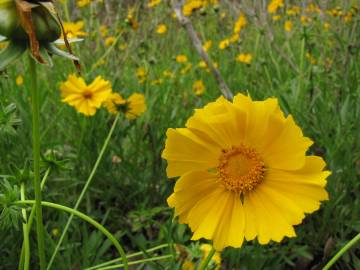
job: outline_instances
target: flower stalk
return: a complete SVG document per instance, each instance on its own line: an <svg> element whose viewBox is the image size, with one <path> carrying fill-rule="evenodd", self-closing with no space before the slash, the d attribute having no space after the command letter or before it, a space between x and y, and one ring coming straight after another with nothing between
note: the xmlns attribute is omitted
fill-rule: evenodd
<svg viewBox="0 0 360 270"><path fill-rule="evenodd" d="M199 270L206 270L207 268L207 267L211 261L211 260L216 252L216 250L212 247L211 251L209 253L204 262L200 265Z"/></svg>
<svg viewBox="0 0 360 270"><path fill-rule="evenodd" d="M37 232L37 236L38 248L40 264L40 270L44 270L46 265L45 252L44 228L43 223L42 207L41 203L42 199L40 181L40 110L39 93L37 83L37 76L36 63L34 59L29 55L29 64L30 70L29 70L31 81L32 105L32 112L33 110L32 119L33 125L32 129L33 149L34 171L34 182L33 182L35 193L36 224Z"/></svg>

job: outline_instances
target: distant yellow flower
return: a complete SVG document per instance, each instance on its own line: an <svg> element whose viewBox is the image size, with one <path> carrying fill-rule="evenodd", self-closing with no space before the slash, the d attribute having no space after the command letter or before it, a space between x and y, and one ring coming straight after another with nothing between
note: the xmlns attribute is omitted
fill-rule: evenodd
<svg viewBox="0 0 360 270"><path fill-rule="evenodd" d="M205 42L203 46L204 51L206 51L206 52L210 49L212 45L212 41L210 40L209 40Z"/></svg>
<svg viewBox="0 0 360 270"><path fill-rule="evenodd" d="M235 34L239 34L244 27L246 26L247 22L247 21L246 17L242 14L240 14L234 26L234 32Z"/></svg>
<svg viewBox="0 0 360 270"><path fill-rule="evenodd" d="M287 8L286 14L290 16L296 15L300 13L301 12L301 8L298 6L294 6L292 7L288 9Z"/></svg>
<svg viewBox="0 0 360 270"><path fill-rule="evenodd" d="M306 58L308 59L310 63L314 65L317 64L317 60L316 59L311 53L307 52L306 54Z"/></svg>
<svg viewBox="0 0 360 270"><path fill-rule="evenodd" d="M279 15L273 15L272 18L273 21L277 21L281 19L281 16Z"/></svg>
<svg viewBox="0 0 360 270"><path fill-rule="evenodd" d="M182 54L177 56L176 57L176 62L181 63L186 63L188 60L187 56Z"/></svg>
<svg viewBox="0 0 360 270"><path fill-rule="evenodd" d="M306 16L302 15L300 18L300 20L301 24L305 26L309 24L311 22L311 18L310 18Z"/></svg>
<svg viewBox="0 0 360 270"><path fill-rule="evenodd" d="M239 54L236 58L236 61L243 63L250 64L252 60L252 55L249 53L241 53L243 54Z"/></svg>
<svg viewBox="0 0 360 270"><path fill-rule="evenodd" d="M19 86L23 85L24 81L23 76L22 75L18 75L16 78L16 82L15 80L17 86Z"/></svg>
<svg viewBox="0 0 360 270"><path fill-rule="evenodd" d="M120 94L116 93L112 93L109 97L104 104L106 108L109 112L113 114L124 113L126 118L130 120L134 119L138 117L146 111L146 107L144 95L137 93L132 94L128 99L124 99Z"/></svg>
<svg viewBox="0 0 360 270"><path fill-rule="evenodd" d="M191 16L192 12L203 7L204 3L202 0L188 0L183 7L183 14L186 16Z"/></svg>
<svg viewBox="0 0 360 270"><path fill-rule="evenodd" d="M108 47L112 45L116 42L116 38L114 36L110 36L106 38L104 44L105 42L105 46Z"/></svg>
<svg viewBox="0 0 360 270"><path fill-rule="evenodd" d="M324 31L325 30L326 30L330 29L330 25L331 27L330 23L326 22L323 24Z"/></svg>
<svg viewBox="0 0 360 270"><path fill-rule="evenodd" d="M127 48L127 44L126 43L122 43L119 45L119 49L123 51Z"/></svg>
<svg viewBox="0 0 360 270"><path fill-rule="evenodd" d="M288 20L286 22L285 20L284 27L284 28L286 32L290 32L292 29L293 25L292 21Z"/></svg>
<svg viewBox="0 0 360 270"><path fill-rule="evenodd" d="M180 74L184 75L188 73L191 69L192 67L192 63L187 63L184 68L183 67L180 71Z"/></svg>
<svg viewBox="0 0 360 270"><path fill-rule="evenodd" d="M81 8L86 6L90 4L91 2L91 0L78 0L77 2L77 6Z"/></svg>
<svg viewBox="0 0 360 270"><path fill-rule="evenodd" d="M137 67L136 74L137 78L139 83L142 84L146 81L147 77L147 70L143 67L139 67L138 69Z"/></svg>
<svg viewBox="0 0 360 270"><path fill-rule="evenodd" d="M161 0L149 0L148 5L149 8L152 8L160 4L161 2Z"/></svg>
<svg viewBox="0 0 360 270"><path fill-rule="evenodd" d="M108 33L109 29L108 30L108 26L104 25L101 25L99 31L100 29L100 33L101 37L105 37Z"/></svg>
<svg viewBox="0 0 360 270"><path fill-rule="evenodd" d="M87 35L87 33L83 31L84 23L83 21L79 21L74 23L72 22L63 22L64 31L66 34L67 38L71 39L72 38L76 38L83 37ZM61 39L65 39L64 38L62 33Z"/></svg>
<svg viewBox="0 0 360 270"><path fill-rule="evenodd" d="M163 34L167 32L167 26L165 24L161 24L157 26L156 33L161 34Z"/></svg>
<svg viewBox="0 0 360 270"><path fill-rule="evenodd" d="M202 80L198 80L194 82L192 87L195 94L195 95L200 96L205 92L205 86Z"/></svg>
<svg viewBox="0 0 360 270"><path fill-rule="evenodd" d="M195 266L194 261L193 263L190 259L186 258L183 263L181 269L182 270L195 270Z"/></svg>
<svg viewBox="0 0 360 270"><path fill-rule="evenodd" d="M173 193L167 200L169 206L175 209L175 215L179 217L179 223L188 224L193 233L192 240L203 238L212 240L214 248L219 251L228 246L241 247L244 240L250 241L257 238L260 244L266 244L271 241L280 242L285 237L294 237L296 234L293 226L301 223L307 213L311 213L319 209L321 201L328 200L328 195L325 189L326 179L331 173L324 170L325 163L320 156L306 156L307 151L313 142L304 135L291 116L285 116L279 107L277 99L271 98L261 101L254 101L247 96L238 93L231 102L222 97L195 111L194 115L187 120L185 128L168 129L166 142L162 157L167 160L167 174L169 178L180 177L176 182Z"/></svg>
<svg viewBox="0 0 360 270"><path fill-rule="evenodd" d="M163 71L163 76L167 78L175 78L175 74L172 72L168 70L164 70L166 71Z"/></svg>
<svg viewBox="0 0 360 270"><path fill-rule="evenodd" d="M61 91L62 102L68 103L69 105L74 107L79 112L87 116L91 116L95 114L97 109L100 108L104 101L108 98L111 93L112 89L110 82L103 79L99 76L89 85L86 84L83 78L73 75L69 75L67 81L61 83L60 89Z"/></svg>
<svg viewBox="0 0 360 270"><path fill-rule="evenodd" d="M268 13L273 14L271 13L276 13L278 9L283 7L284 5L283 0L272 0L268 6L267 11L268 9Z"/></svg>
<svg viewBox="0 0 360 270"><path fill-rule="evenodd" d="M222 40L219 44L219 48L223 50L224 49L230 46L230 40L228 39L224 39L226 40Z"/></svg>

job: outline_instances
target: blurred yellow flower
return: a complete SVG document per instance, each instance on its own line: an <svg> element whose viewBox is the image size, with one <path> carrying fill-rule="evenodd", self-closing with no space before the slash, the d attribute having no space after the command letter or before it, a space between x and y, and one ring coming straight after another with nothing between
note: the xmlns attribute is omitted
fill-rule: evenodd
<svg viewBox="0 0 360 270"><path fill-rule="evenodd" d="M200 96L205 92L205 86L202 80L196 80L193 84L192 89L193 87L193 93L194 91L195 95Z"/></svg>
<svg viewBox="0 0 360 270"><path fill-rule="evenodd" d="M283 7L284 5L283 0L272 0L268 6L267 9L270 14L275 13L279 10L278 9Z"/></svg>
<svg viewBox="0 0 360 270"><path fill-rule="evenodd" d="M161 24L159 25L158 25L156 29L156 33L161 34L163 34L167 32L167 26L165 24Z"/></svg>
<svg viewBox="0 0 360 270"><path fill-rule="evenodd" d="M139 83L142 84L146 81L147 77L147 70L143 67L139 67L138 69L137 67L136 74L137 78Z"/></svg>
<svg viewBox="0 0 360 270"><path fill-rule="evenodd" d="M80 21L76 22L63 22L64 31L66 34L67 38L71 39L72 38L76 38L83 37L87 35L87 33L83 31L84 23L83 21ZM61 38L62 39L64 39L63 32Z"/></svg>
<svg viewBox="0 0 360 270"><path fill-rule="evenodd" d="M239 54L236 58L236 61L243 63L250 64L252 60L252 55L249 53L241 53L243 54Z"/></svg>
<svg viewBox="0 0 360 270"><path fill-rule="evenodd" d="M247 22L247 21L246 17L242 14L240 14L234 26L234 34L239 34L244 27L246 26Z"/></svg>
<svg viewBox="0 0 360 270"><path fill-rule="evenodd" d="M77 2L77 6L81 8L86 6L90 4L91 2L91 0L78 0Z"/></svg>
<svg viewBox="0 0 360 270"><path fill-rule="evenodd" d="M286 22L285 20L284 27L284 28L286 32L290 32L292 29L293 25L292 21L288 20Z"/></svg>
<svg viewBox="0 0 360 270"><path fill-rule="evenodd" d="M223 50L224 49L230 46L230 40L228 39L224 39L226 40L222 40L219 44L219 48Z"/></svg>
<svg viewBox="0 0 360 270"><path fill-rule="evenodd" d="M212 41L210 40L209 40L205 42L203 46L204 51L206 51L206 52L210 49L212 45Z"/></svg>
<svg viewBox="0 0 360 270"><path fill-rule="evenodd" d="M173 193L167 200L182 224L188 224L193 233L192 240L203 238L212 240L214 248L219 251L229 246L241 247L244 240L250 241L257 238L260 244L266 244L271 241L280 242L285 237L296 237L294 225L300 224L307 213L311 213L319 209L321 201L328 200L328 195L325 189L326 179L331 173L323 169L326 165L320 156L305 156L313 142L304 135L291 116L285 116L279 107L277 98L269 98L263 101L254 101L248 96L237 94L231 102L222 97L198 110L187 121L184 128L168 129L166 142L162 157L167 160L167 174L169 178L180 177L176 182Z"/></svg>
<svg viewBox="0 0 360 270"><path fill-rule="evenodd" d="M272 18L273 21L277 21L281 19L281 16L279 15L273 15Z"/></svg>
<svg viewBox="0 0 360 270"><path fill-rule="evenodd" d="M126 43L122 43L119 45L119 49L122 51L123 51L127 48L127 44Z"/></svg>
<svg viewBox="0 0 360 270"><path fill-rule="evenodd" d="M17 76L15 81L17 86L19 86L23 85L24 81L23 76L21 75L19 75Z"/></svg>
<svg viewBox="0 0 360 270"><path fill-rule="evenodd" d="M195 266L194 261L193 263L190 259L186 258L183 263L181 267L181 270L195 270Z"/></svg>
<svg viewBox="0 0 360 270"><path fill-rule="evenodd" d="M160 4L161 2L161 0L149 0L148 5L149 8L152 8Z"/></svg>
<svg viewBox="0 0 360 270"><path fill-rule="evenodd" d="M177 56L176 57L176 62L181 63L186 63L188 60L187 56L182 54Z"/></svg>
<svg viewBox="0 0 360 270"><path fill-rule="evenodd" d="M110 36L106 38L104 44L105 42L105 46L108 47L112 45L116 42L116 38L114 36Z"/></svg>
<svg viewBox="0 0 360 270"><path fill-rule="evenodd" d="M61 92L62 102L66 103L74 107L79 112L87 116L91 116L95 114L97 109L100 108L104 101L108 98L112 91L111 85L109 81L105 81L100 75L89 85L85 83L84 79L75 75L69 75L67 81L61 83L60 88Z"/></svg>
<svg viewBox="0 0 360 270"><path fill-rule="evenodd" d="M192 67L192 63L187 63L185 67L180 70L180 74L184 75L188 73L191 69Z"/></svg>

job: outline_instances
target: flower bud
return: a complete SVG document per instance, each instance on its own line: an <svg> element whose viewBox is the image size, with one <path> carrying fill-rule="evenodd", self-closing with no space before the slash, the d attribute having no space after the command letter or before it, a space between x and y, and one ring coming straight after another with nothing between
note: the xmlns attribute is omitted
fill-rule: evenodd
<svg viewBox="0 0 360 270"><path fill-rule="evenodd" d="M61 26L55 14L50 11L55 8L51 2L42 3L39 1L35 3L30 4L35 6L31 10L31 16L34 30L35 30L36 37L39 42L51 42L57 40L61 35ZM0 0L0 35L4 36L11 40L28 40L29 36L28 35L21 24L20 17L18 14L17 7L14 0Z"/></svg>

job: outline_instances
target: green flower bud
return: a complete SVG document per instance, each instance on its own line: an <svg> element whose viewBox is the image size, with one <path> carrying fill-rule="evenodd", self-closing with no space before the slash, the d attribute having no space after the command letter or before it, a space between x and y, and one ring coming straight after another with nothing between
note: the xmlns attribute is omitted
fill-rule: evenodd
<svg viewBox="0 0 360 270"><path fill-rule="evenodd" d="M36 3L32 3L35 1L32 1L31 5L35 5L32 9L31 16L37 40L40 42L51 42L57 40L61 35L61 26L55 14L50 11L54 9L54 5L50 2L42 3L39 1ZM4 36L11 40L27 40L29 39L28 35L23 28L21 24L16 5L14 0L0 0L0 35Z"/></svg>

